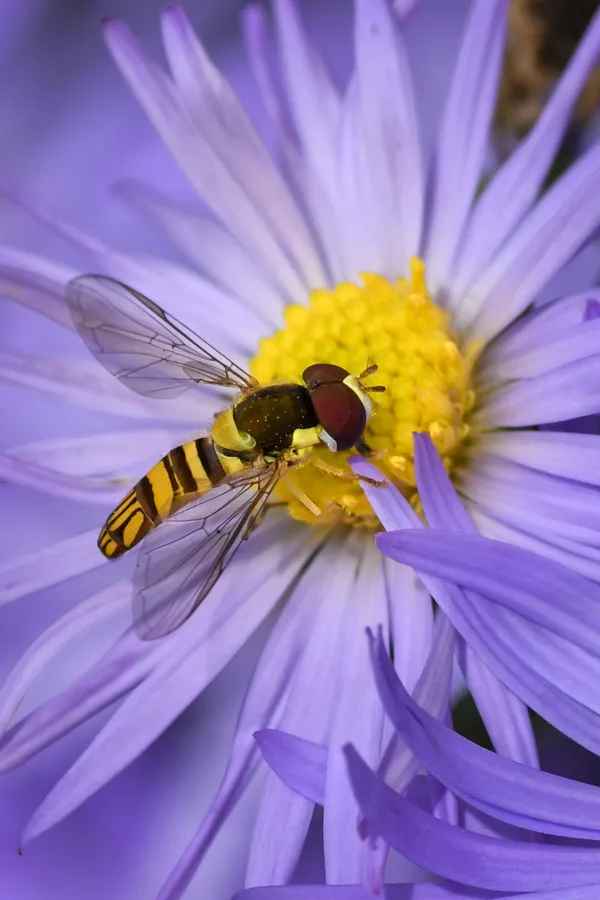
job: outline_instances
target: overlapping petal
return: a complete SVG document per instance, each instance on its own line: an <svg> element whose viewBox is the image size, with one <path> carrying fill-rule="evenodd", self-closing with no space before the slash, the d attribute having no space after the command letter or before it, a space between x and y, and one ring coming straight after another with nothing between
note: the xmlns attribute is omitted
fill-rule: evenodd
<svg viewBox="0 0 600 900"><path fill-rule="evenodd" d="M237 569L237 576L247 567L247 576L242 579L244 590L237 586L234 594L232 578L224 577L202 606L200 611L188 625L158 645L163 651L162 658L142 685L128 697L86 750L40 805L24 831L23 841L30 840L58 822L141 753L214 678L275 605L298 570L298 561L306 558L313 548L311 536L298 533L291 523L284 529L290 533L286 549L280 554L271 554L269 562L261 567L251 564L259 538L269 541L272 527L263 529L250 544L256 545L248 550L250 564L245 567L242 558ZM11 748L9 740L0 752L0 764Z"/></svg>
<svg viewBox="0 0 600 900"><path fill-rule="evenodd" d="M95 628L104 621L112 618L125 610L131 601L132 591L131 584L126 581L121 581L83 601L54 623L32 643L7 678L0 691L0 735L5 733L13 720L22 700L32 685L54 658L60 654L70 643Z"/></svg>
<svg viewBox="0 0 600 900"><path fill-rule="evenodd" d="M165 47L177 69L173 74L179 83L174 82L144 55L129 29L121 21L108 22L105 32L107 43L115 61L154 125L192 183L230 231L272 275L289 300L302 303L308 283L318 283L319 261L295 204L239 103L223 79L204 54L181 9L174 7L165 13ZM222 102L227 111L227 127L216 113ZM194 110L189 109L189 90L194 90ZM276 222L273 218L274 210L286 212ZM174 40L180 52L173 56ZM215 91L220 104L215 108ZM237 141L231 141L232 129Z"/></svg>
<svg viewBox="0 0 600 900"><path fill-rule="evenodd" d="M523 701L576 740L592 749L600 747L600 721L597 698L590 686L589 673L598 667L598 629L600 625L597 586L566 567L507 544L491 541L472 532L472 526L428 438L416 442L416 454L428 465L421 468L419 484L423 507L434 529L402 530L378 536L377 541L382 550L400 562L413 566L468 644L501 682ZM388 488L367 488L372 504L395 509L395 521L390 524L390 515L383 522L386 528L405 528L414 522L412 511L401 496ZM439 530L442 524L462 531ZM385 492L394 496L383 499Z"/></svg>
<svg viewBox="0 0 600 900"><path fill-rule="evenodd" d="M371 646L374 674L382 703L394 726L416 756L430 773L469 804L494 818L542 833L598 841L600 837L600 788L553 775L508 759L484 749L462 737L441 721L427 713L412 699L398 678L382 641L379 637Z"/></svg>
<svg viewBox="0 0 600 900"><path fill-rule="evenodd" d="M232 293L250 308L254 308L267 327L274 328L281 324L282 301L275 288L263 275L250 256L238 242L218 223L189 205L184 205L164 195L152 186L135 181L128 181L121 184L116 188L118 195L149 219L155 221L198 269L212 279L225 290Z"/></svg>
<svg viewBox="0 0 600 900"><path fill-rule="evenodd" d="M42 590L50 586L67 582L70 578L80 575L108 562L97 550L97 529L75 535L37 551L28 553L0 564L0 604L8 603Z"/></svg>
<svg viewBox="0 0 600 900"><path fill-rule="evenodd" d="M457 321L468 322L484 302L489 303L484 294L472 289L472 285L527 212L538 195L561 141L574 105L591 70L597 62L600 52L600 15L596 14L566 68L561 79L531 132L507 160L489 184L472 211L460 244L460 253L452 279L450 289L457 312Z"/></svg>
<svg viewBox="0 0 600 900"><path fill-rule="evenodd" d="M431 186L432 192L430 222L425 258L430 289L444 301L444 287L470 213L475 191L481 178L488 146L490 124L494 112L504 46L508 4L505 0L475 2L464 36L437 139Z"/></svg>
<svg viewBox="0 0 600 900"><path fill-rule="evenodd" d="M339 553L338 541L333 540L322 549L294 588L279 617L263 650L239 715L227 768L217 793L205 817L161 889L158 900L177 900L185 891L222 823L256 773L258 767L259 755L253 736L257 728L268 727L278 722L289 699L290 690L305 647L309 643L320 600L319 589L335 579L333 562Z"/></svg>
<svg viewBox="0 0 600 900"><path fill-rule="evenodd" d="M289 699L279 725L282 729L317 743L328 744L332 727L333 712L339 699L339 686L335 677L344 648L342 638L347 632L350 615L345 607L352 590L356 563L362 556L361 544L355 536L351 536L340 548L328 595L330 601L321 604L313 629L294 678ZM312 802L293 792L270 771L261 797L251 844L246 880L247 886L283 883L289 880L305 839L313 808ZM285 830L279 826L283 815L286 823Z"/></svg>
<svg viewBox="0 0 600 900"><path fill-rule="evenodd" d="M347 762L356 798L365 817L376 824L377 829L389 844L416 864L439 876L481 889L505 891L525 891L562 890L562 898L569 889L600 884L600 854L587 847L573 847L546 845L494 838L468 831L442 821L397 794L374 774L351 746L346 749Z"/></svg>

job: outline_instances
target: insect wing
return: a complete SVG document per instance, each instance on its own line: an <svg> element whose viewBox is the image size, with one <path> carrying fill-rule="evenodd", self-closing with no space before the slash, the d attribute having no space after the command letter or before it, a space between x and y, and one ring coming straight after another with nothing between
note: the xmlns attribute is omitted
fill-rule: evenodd
<svg viewBox="0 0 600 900"><path fill-rule="evenodd" d="M75 278L67 284L66 296L76 328L91 352L103 366L136 393L155 398L173 398L197 383L233 387L242 390L256 386L254 379L241 368L141 293L109 277L97 275L86 275Z"/></svg>
<svg viewBox="0 0 600 900"><path fill-rule="evenodd" d="M134 580L134 620L138 632L143 639L157 638L173 631L189 618L215 584L244 539L251 531L282 473L281 465L275 464L241 473L190 503L162 523L143 540Z"/></svg>

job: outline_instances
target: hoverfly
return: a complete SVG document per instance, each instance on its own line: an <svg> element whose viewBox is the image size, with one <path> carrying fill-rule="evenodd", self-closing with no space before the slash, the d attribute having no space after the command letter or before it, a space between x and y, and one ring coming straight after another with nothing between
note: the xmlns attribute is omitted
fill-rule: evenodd
<svg viewBox="0 0 600 900"><path fill-rule="evenodd" d="M238 393L233 403L215 417L210 434L174 447L134 486L108 518L98 537L98 547L107 558L117 558L143 540L134 580L134 611L137 630L144 639L167 635L187 620L213 587L243 541L261 520L272 492L288 468L306 461L313 448L326 445L331 451L346 451L355 446L364 448L362 437L371 411L370 392L385 389L381 386L365 387L361 379L377 371L372 364L357 378L338 366L325 363L312 364L303 373L303 383L260 385L252 376L141 293L112 278L90 274L73 279L67 286L67 298L76 328L97 360L126 386L140 394L155 398L172 398L197 385L234 388Z"/></svg>

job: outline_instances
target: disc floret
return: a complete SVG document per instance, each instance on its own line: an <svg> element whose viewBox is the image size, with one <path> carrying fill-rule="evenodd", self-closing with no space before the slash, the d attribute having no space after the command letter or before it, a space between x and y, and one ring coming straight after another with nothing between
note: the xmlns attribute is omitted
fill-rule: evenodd
<svg viewBox="0 0 600 900"><path fill-rule="evenodd" d="M467 419L475 399L471 381L473 356L463 350L451 329L449 314L436 305L427 290L424 263L418 258L411 259L410 278L399 278L395 283L374 273L361 273L362 285L343 281L330 290L313 290L308 305L290 305L284 312L285 327L260 342L259 351L251 364L251 373L261 382L301 382L303 369L316 362L330 362L358 374L374 363L378 366L376 380L387 388L385 393L371 394L375 408L365 431L365 440L374 452L374 463L401 487L414 505L418 506L414 469L413 432L427 431L449 470L469 432ZM323 472L310 462L289 471L279 488L280 499L287 501L292 516L318 525L340 521L375 526L375 518L358 483ZM313 451L322 459L350 474L346 454L332 453L324 447ZM299 492L305 493L322 512L318 518L296 498Z"/></svg>

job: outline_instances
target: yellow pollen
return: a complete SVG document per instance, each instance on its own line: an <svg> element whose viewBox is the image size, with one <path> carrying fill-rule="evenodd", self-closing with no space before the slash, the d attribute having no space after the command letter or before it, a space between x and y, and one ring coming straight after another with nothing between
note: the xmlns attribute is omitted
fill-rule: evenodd
<svg viewBox="0 0 600 900"><path fill-rule="evenodd" d="M401 278L394 283L374 273L361 273L362 285L344 282L329 290L313 290L307 306L291 305L284 310L285 327L262 341L249 369L261 384L288 382L302 383L302 373L307 366L319 362L338 364L357 376L373 362L379 367L376 374L365 380L365 385L383 384L386 392L369 394L375 406L363 438L374 452L372 462L401 488L415 508L421 510L415 484L413 433L428 431L449 472L469 432L468 415L475 401L471 378L476 348L465 351L450 328L449 314L435 305L427 290L424 263L418 258L411 259L409 279ZM332 453L323 445L307 456L307 462L289 469L278 488L278 499L286 502L292 517L322 526L342 522L377 528L377 521L358 482L336 476L314 465L318 458L350 475L347 457L356 453ZM302 495L321 511L319 517L310 511Z"/></svg>

